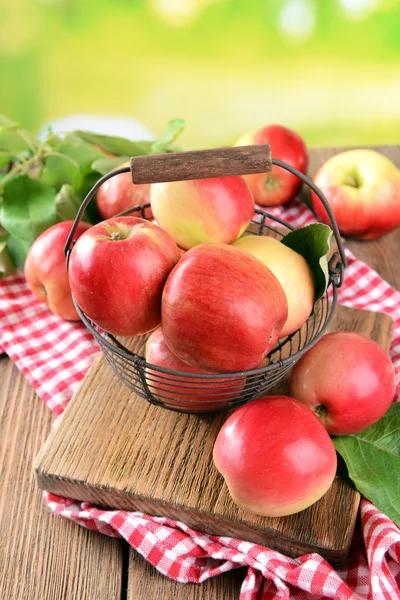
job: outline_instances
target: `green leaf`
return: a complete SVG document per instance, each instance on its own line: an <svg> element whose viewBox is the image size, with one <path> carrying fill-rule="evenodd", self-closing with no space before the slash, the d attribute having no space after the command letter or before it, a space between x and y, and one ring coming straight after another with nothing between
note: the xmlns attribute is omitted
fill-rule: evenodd
<svg viewBox="0 0 400 600"><path fill-rule="evenodd" d="M97 223L103 220L98 210L97 205L97 200L96 195L89 203L84 213L83 218L87 221L93 224ZM81 201L85 198L90 189L95 185L99 179L99 174L96 172L92 172L84 178L83 183L81 187L78 191L78 195Z"/></svg>
<svg viewBox="0 0 400 600"><path fill-rule="evenodd" d="M383 417L375 424L361 432L347 436L332 438L336 449L345 461L350 477L357 489L383 512L400 526L400 403L395 403Z"/></svg>
<svg viewBox="0 0 400 600"><path fill-rule="evenodd" d="M34 180L25 175L11 178L4 186L3 198L0 210L0 221L3 227L14 237L19 240L23 240L28 244L32 244L35 239L46 229L52 225L57 221L54 200L56 193L55 189L47 186L38 180Z"/></svg>
<svg viewBox="0 0 400 600"><path fill-rule="evenodd" d="M54 186L56 189L65 184L69 184L78 189L82 183L83 177L78 162L66 155L59 152L56 153L51 153L47 156L40 178L41 182L48 186Z"/></svg>
<svg viewBox="0 0 400 600"><path fill-rule="evenodd" d="M98 159L92 163L92 169L102 175L104 175L117 168L123 164L129 162L129 156L118 156L116 157L107 157Z"/></svg>
<svg viewBox="0 0 400 600"><path fill-rule="evenodd" d="M134 142L125 138L121 137L98 134L92 132L79 130L72 133L74 135L91 144L98 146L105 151L117 155L127 156L129 157L149 154L152 148L153 142L149 141L140 141Z"/></svg>
<svg viewBox="0 0 400 600"><path fill-rule="evenodd" d="M186 124L184 120L178 118L170 121L162 134L158 140L153 143L151 150L152 153L160 153L168 151L168 146L173 143L182 132L185 128Z"/></svg>
<svg viewBox="0 0 400 600"><path fill-rule="evenodd" d="M68 220L75 219L77 213L81 204L81 202L74 189L71 185L64 184L59 191L55 197L55 208L57 220L62 221Z"/></svg>
<svg viewBox="0 0 400 600"><path fill-rule="evenodd" d="M319 300L325 292L329 281L328 264L327 257L330 247L330 239L333 231L326 225L319 223L315 223L290 232L280 241L285 245L292 249L303 256L312 270L315 280L316 289L315 292L315 301Z"/></svg>
<svg viewBox="0 0 400 600"><path fill-rule="evenodd" d="M61 145L59 146L58 151L76 162L84 175L90 173L92 170L92 163L99 158L104 158L104 153L101 149L93 147L93 145L82 140L72 134L68 134Z"/></svg>
<svg viewBox="0 0 400 600"><path fill-rule="evenodd" d="M11 257L13 261L17 268L22 269L24 266L25 260L29 249L31 245L30 243L20 239L14 237L10 235L8 239L8 250Z"/></svg>
<svg viewBox="0 0 400 600"><path fill-rule="evenodd" d="M8 242L9 234L0 234L0 277L5 277L14 273L16 268L9 252L8 246Z"/></svg>
<svg viewBox="0 0 400 600"><path fill-rule="evenodd" d="M69 134L62 140L57 139L51 142L52 149L47 155L44 168L41 177L41 181L46 184L57 188L65 184L72 185L77 191L82 185L84 176L92 172L92 163L99 158L104 158L104 153L90 144L73 135Z"/></svg>

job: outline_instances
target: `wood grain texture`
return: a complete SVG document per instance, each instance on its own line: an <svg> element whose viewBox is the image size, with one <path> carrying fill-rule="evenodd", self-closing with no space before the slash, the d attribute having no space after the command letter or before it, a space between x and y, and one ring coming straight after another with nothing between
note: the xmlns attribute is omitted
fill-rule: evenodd
<svg viewBox="0 0 400 600"><path fill-rule="evenodd" d="M271 170L271 154L269 145L263 145L219 148L215 149L141 156L131 158L131 172L133 184L152 183L207 178L267 172Z"/></svg>
<svg viewBox="0 0 400 600"><path fill-rule="evenodd" d="M170 580L161 574L141 557L138 553L131 551L129 566L128 579L129 584L128 589L127 600L237 600L239 596L239 589L246 575L246 568L239 568L219 576L211 578L200 584L184 584Z"/></svg>
<svg viewBox="0 0 400 600"><path fill-rule="evenodd" d="M228 535L262 544L295 556L316 550L336 564L343 562L349 548L360 497L346 478L339 474L330 490L318 503L299 514L284 518L265 518L238 508L232 501L221 476L213 466L212 449L217 434L227 415L223 413L202 416L178 414L150 405L126 389L106 365L103 358L98 359L85 379L74 399L68 407L60 424L52 433L34 463L39 485L51 491L102 505L166 516L183 521L195 529L215 534ZM375 339L387 349L391 333L391 319L385 315L339 307L333 328L361 331Z"/></svg>
<svg viewBox="0 0 400 600"><path fill-rule="evenodd" d="M120 541L96 534L52 515L45 505L42 496L35 483L32 471L32 460L50 431L52 417L51 412L34 393L26 381L9 359L4 357L0 359L0 479L1 483L0 508L0 599L8 600L119 600L121 591L122 557L122 547Z"/></svg>

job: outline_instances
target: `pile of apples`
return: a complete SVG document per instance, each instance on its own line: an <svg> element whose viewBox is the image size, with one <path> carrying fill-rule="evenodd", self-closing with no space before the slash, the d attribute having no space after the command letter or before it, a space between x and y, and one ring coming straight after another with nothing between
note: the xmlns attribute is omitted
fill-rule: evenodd
<svg viewBox="0 0 400 600"><path fill-rule="evenodd" d="M296 331L307 320L314 307L315 289L313 274L304 258L272 237L245 234L256 205L267 206L287 203L299 192L300 180L275 166L271 173L134 186L127 172L107 181L98 192L97 203L104 221L92 227L80 222L66 275L63 247L73 222L58 223L42 234L29 251L24 272L31 289L53 312L71 321L78 318L71 295L96 326L119 337L150 334L146 344L146 359L149 364L190 374L226 373L218 388L199 377L183 391L173 375L163 374L169 392L163 393L184 410L199 408L209 394L217 406L238 396L246 383L246 376L233 378L228 374L258 368L279 339ZM214 464L223 476L237 505L265 516L286 516L307 508L327 492L336 474L336 454L330 435L356 433L378 420L388 409L394 397L395 379L393 366L383 349L367 337L345 332L327 335L294 366L291 383L291 396L262 397L239 408L227 420L215 441ZM303 141L295 132L273 125L240 140L237 145L269 143L274 156L305 172L307 168L307 152ZM118 212L149 203L145 219L133 216L113 217ZM329 180L320 172L321 185Z"/></svg>
<svg viewBox="0 0 400 600"><path fill-rule="evenodd" d="M69 263L69 281L73 296L84 313L100 328L114 335L131 336L146 334L161 325L161 331L152 334L147 345L147 359L156 366L171 368L178 359L181 372L230 373L258 368L279 338L294 332L306 321L313 309L315 292L313 275L305 259L300 255L271 237L243 236L254 215L255 198L245 178L237 176L215 178L152 184L149 188L152 222L133 216L109 218L84 232L73 247ZM108 197L113 211L117 209L117 197L121 198L121 189L126 190L127 173L114 178L98 194L98 205L104 212ZM148 186L130 184L136 196L146 197ZM165 343L160 352L160 335ZM271 188L274 194L278 188L275 184ZM306 167L306 158L300 166Z"/></svg>

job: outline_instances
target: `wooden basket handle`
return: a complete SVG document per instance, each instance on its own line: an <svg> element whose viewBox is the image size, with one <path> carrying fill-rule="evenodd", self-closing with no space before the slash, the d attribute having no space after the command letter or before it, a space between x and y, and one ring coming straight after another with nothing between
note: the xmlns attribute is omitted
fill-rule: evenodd
<svg viewBox="0 0 400 600"><path fill-rule="evenodd" d="M229 147L204 150L140 156L131 158L130 165L132 178L132 182L136 184L164 182L208 178L269 172L272 167L272 161L270 145L264 144L260 145Z"/></svg>

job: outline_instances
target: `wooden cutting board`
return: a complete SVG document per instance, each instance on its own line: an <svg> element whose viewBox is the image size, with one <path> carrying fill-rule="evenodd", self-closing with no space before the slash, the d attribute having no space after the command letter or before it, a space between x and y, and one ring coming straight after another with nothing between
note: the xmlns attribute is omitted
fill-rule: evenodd
<svg viewBox="0 0 400 600"><path fill-rule="evenodd" d="M318 552L336 566L344 563L349 550L360 498L346 475L344 464L340 465L332 487L321 500L301 513L283 518L265 518L238 508L231 499L222 477L213 466L212 451L215 438L228 413L209 415L188 415L175 413L150 404L127 389L112 371L103 358L99 357L94 363L58 425L52 432L33 464L39 486L53 493L113 508L142 511L150 514L166 516L182 521L195 529L212 534L226 535L261 544L295 557L310 552ZM392 333L392 318L382 314L339 307L330 330L351 330L366 334L388 350ZM274 393L288 393L288 381L279 383Z"/></svg>

